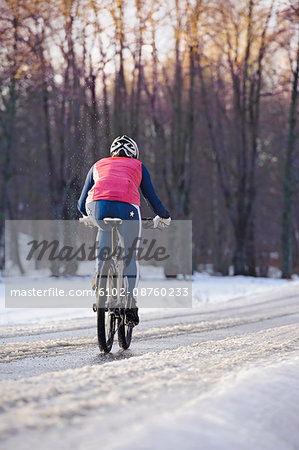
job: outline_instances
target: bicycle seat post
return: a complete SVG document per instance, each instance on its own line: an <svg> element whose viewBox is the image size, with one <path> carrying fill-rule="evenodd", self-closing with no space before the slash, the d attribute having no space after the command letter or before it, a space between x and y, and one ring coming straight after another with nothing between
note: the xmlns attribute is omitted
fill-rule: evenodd
<svg viewBox="0 0 299 450"><path fill-rule="evenodd" d="M111 239L112 243L111 250L111 255L113 255L114 251L114 231L116 231L120 239L119 239L122 244L122 241L120 233L118 232L118 228L123 222L123 220L119 218L112 218L106 217L108 218L104 218L103 221L106 225L110 225L111 227Z"/></svg>

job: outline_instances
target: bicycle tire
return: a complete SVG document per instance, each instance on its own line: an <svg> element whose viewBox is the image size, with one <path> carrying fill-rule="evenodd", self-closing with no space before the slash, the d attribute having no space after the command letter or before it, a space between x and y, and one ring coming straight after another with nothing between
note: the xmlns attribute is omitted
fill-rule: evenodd
<svg viewBox="0 0 299 450"><path fill-rule="evenodd" d="M118 324L118 339L119 347L123 349L123 350L127 350L130 346L132 337L133 327L129 326L125 324L125 310L123 309L121 316L119 319ZM123 281L123 285L127 291L127 285L126 287L127 279L126 277Z"/></svg>
<svg viewBox="0 0 299 450"><path fill-rule="evenodd" d="M108 353L111 351L113 344L115 332L115 327L116 323L115 316L106 306L107 294L107 285L110 281L111 273L113 273L113 268L110 262L104 261L102 267L99 282L97 298L97 328L98 344L100 349L102 353ZM99 294L104 292L104 296Z"/></svg>
<svg viewBox="0 0 299 450"><path fill-rule="evenodd" d="M118 332L118 339L119 345L123 350L127 350L129 347L131 343L133 327L129 326L124 323L124 314L120 320L119 319Z"/></svg>

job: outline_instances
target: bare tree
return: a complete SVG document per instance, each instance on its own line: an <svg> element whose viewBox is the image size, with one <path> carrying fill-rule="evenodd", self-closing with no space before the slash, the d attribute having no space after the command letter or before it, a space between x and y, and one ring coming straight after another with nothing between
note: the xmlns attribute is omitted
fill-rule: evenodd
<svg viewBox="0 0 299 450"><path fill-rule="evenodd" d="M292 85L291 98L289 110L288 127L286 150L284 182L284 197L282 223L282 278L290 278L292 274L293 262L293 232L292 228L293 220L294 196L296 190L295 157L296 150L295 149L296 133L295 135L297 115L298 93L299 59L299 32L298 21L297 24L297 46L294 67L292 70ZM297 8L291 16L292 20L298 20L299 12Z"/></svg>

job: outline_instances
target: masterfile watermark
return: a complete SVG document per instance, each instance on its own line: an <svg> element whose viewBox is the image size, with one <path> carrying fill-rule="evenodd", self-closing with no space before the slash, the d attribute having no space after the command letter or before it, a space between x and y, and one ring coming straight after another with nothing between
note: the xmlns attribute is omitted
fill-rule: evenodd
<svg viewBox="0 0 299 450"><path fill-rule="evenodd" d="M29 250L25 260L29 261L34 258L39 261L46 257L50 261L73 261L93 261L98 258L103 261L115 257L120 260L121 258L125 263L129 264L134 257L139 261L154 261L159 262L164 261L170 257L165 246L157 246L157 239L150 240L136 237L126 253L122 247L118 246L113 250L109 247L105 246L99 250L99 241L95 241L92 246L87 246L84 242L78 247L67 245L61 245L60 241L56 239L51 241L43 240L39 241L35 239L28 242Z"/></svg>
<svg viewBox="0 0 299 450"><path fill-rule="evenodd" d="M5 306L15 308L91 308L96 301L96 293L92 288L92 282L96 269L100 269L106 260L114 260L114 267L117 268L120 260L124 279L122 290L126 290L131 279L135 280L134 294L140 307L186 308L192 306L192 284L190 276L192 272L192 221L173 221L168 229L162 231L150 228L143 230L142 235L134 234L138 227L130 222L124 224L122 239L112 240L116 237L111 232L104 235L101 228L89 228L78 221L22 221L5 221ZM97 295L118 296L108 284L102 283ZM120 295L127 295L126 291Z"/></svg>
<svg viewBox="0 0 299 450"><path fill-rule="evenodd" d="M94 290L90 289L68 289L68 290L51 287L50 288L42 289L30 288L32 289L10 289L10 296L13 297L48 297L46 296L53 297L76 296L87 296L94 297Z"/></svg>

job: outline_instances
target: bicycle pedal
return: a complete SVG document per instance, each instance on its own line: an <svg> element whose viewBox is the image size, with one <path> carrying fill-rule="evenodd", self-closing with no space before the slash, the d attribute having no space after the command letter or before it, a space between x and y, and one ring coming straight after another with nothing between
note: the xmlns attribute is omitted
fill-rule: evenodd
<svg viewBox="0 0 299 450"><path fill-rule="evenodd" d="M94 312L98 312L97 311L98 307L97 309L97 305L98 304L94 303L92 308Z"/></svg>
<svg viewBox="0 0 299 450"><path fill-rule="evenodd" d="M129 320L127 320L127 317L124 321L124 324L127 326L132 328L136 326L136 325L133 321Z"/></svg>

